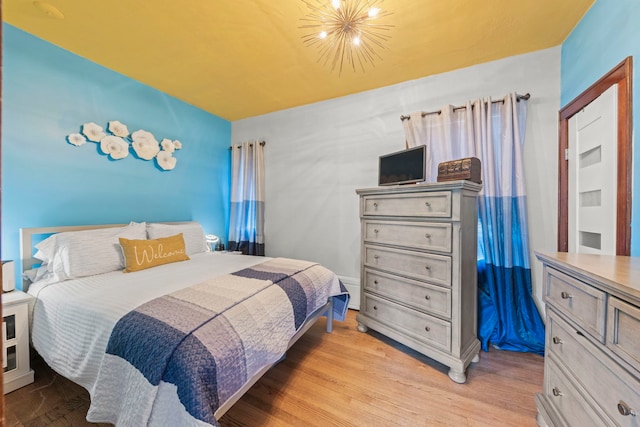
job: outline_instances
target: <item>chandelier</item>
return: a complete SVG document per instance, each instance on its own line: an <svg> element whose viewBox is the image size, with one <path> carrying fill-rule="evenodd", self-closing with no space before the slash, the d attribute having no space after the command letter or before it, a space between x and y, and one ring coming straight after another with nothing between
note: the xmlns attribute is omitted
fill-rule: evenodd
<svg viewBox="0 0 640 427"><path fill-rule="evenodd" d="M379 23L379 19L392 13L381 10L379 6L384 0L302 0L310 10L307 16L300 19L305 23L299 28L311 31L302 37L303 42L308 46L316 46L319 54L318 62L323 62L323 66L331 63L332 73L338 66L340 75L344 64L348 64L355 71L357 65L364 73L365 65L374 65L374 58L382 59L375 49L385 49L384 43L390 38L388 31L394 26Z"/></svg>

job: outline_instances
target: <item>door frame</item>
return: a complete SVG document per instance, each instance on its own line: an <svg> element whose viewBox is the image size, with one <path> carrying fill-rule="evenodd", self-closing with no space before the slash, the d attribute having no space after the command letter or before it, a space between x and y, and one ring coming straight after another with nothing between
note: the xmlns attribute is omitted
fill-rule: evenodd
<svg viewBox="0 0 640 427"><path fill-rule="evenodd" d="M568 161L565 157L565 153L568 148L568 120L598 97L614 84L618 84L617 121L617 183L616 236L616 255L630 255L631 232L631 213L632 145L632 57L629 56L570 102L559 111L559 133L558 156L559 171L558 180L558 252L568 252Z"/></svg>

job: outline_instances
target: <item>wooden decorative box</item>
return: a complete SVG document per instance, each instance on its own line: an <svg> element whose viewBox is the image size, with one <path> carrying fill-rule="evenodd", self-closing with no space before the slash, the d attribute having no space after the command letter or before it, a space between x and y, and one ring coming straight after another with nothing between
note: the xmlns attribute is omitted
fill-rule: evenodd
<svg viewBox="0 0 640 427"><path fill-rule="evenodd" d="M481 163L480 159L473 157L466 158L460 159L439 163L438 166L438 171L437 182L457 180L468 180L480 184L482 183L481 176Z"/></svg>

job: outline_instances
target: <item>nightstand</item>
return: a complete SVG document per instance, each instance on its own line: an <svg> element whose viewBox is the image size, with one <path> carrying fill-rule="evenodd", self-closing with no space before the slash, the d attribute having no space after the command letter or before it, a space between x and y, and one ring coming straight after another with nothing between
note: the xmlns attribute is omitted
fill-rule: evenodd
<svg viewBox="0 0 640 427"><path fill-rule="evenodd" d="M29 310L29 304L33 298L30 294L15 290L2 294L2 314L3 318L2 327L3 357L2 357L4 373L4 394L8 393L33 382L34 378L34 371L30 368L29 345L29 324L28 320Z"/></svg>

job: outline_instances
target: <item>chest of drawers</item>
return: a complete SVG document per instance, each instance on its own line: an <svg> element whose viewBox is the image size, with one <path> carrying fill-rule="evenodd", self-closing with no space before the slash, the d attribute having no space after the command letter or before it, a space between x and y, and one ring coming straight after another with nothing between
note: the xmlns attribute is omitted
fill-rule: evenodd
<svg viewBox="0 0 640 427"><path fill-rule="evenodd" d="M537 421L540 426L640 426L640 258L560 253L549 254L535 253L543 264L544 298L546 309L545 369L543 391L535 396L538 412Z"/></svg>
<svg viewBox="0 0 640 427"><path fill-rule="evenodd" d="M358 328L362 333L371 328L449 367L449 376L454 382L462 383L466 381L466 368L473 361L477 361L480 345L477 335L477 195L482 186L468 181L453 181L445 183L382 187L356 190L360 197L361 241L361 299L360 312L357 316Z"/></svg>

